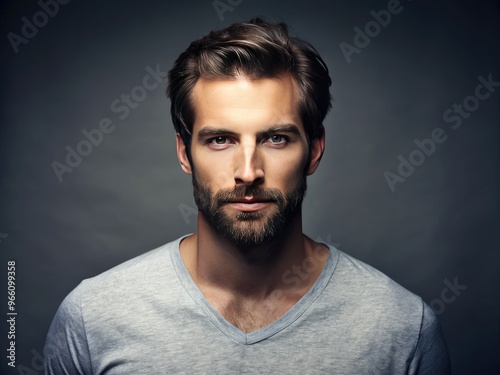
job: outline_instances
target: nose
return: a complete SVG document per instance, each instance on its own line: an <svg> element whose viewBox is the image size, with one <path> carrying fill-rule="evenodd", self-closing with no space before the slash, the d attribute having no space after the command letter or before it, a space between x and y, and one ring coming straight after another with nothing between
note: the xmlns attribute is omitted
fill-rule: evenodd
<svg viewBox="0 0 500 375"><path fill-rule="evenodd" d="M235 156L235 172L234 177L237 185L252 185L262 183L264 179L264 174L263 161L258 149L254 143L249 142L246 144L241 144L240 148Z"/></svg>

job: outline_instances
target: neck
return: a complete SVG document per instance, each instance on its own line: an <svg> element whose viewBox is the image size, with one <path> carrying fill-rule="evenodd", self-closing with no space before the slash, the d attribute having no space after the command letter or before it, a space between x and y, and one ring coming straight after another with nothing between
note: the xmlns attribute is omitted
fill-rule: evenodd
<svg viewBox="0 0 500 375"><path fill-rule="evenodd" d="M313 248L312 241L302 234L301 212L298 212L285 234L271 243L256 248L239 248L231 242L216 232L206 221L201 213L198 216L198 232L194 235L185 239L181 245L181 252L184 262L195 282L200 286L216 289L239 297L258 298L265 298L274 290L283 286L283 280L287 273L292 271L303 262L305 258L312 255ZM305 289L310 286L310 282L315 280L321 269L317 269L312 277L302 278Z"/></svg>

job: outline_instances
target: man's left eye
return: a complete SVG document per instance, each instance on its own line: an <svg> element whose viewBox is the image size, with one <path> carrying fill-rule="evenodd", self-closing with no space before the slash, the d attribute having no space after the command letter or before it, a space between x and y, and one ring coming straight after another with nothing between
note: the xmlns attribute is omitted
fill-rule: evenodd
<svg viewBox="0 0 500 375"><path fill-rule="evenodd" d="M277 144L285 143L287 140L284 136L280 135L272 135L272 136L267 139L272 143Z"/></svg>

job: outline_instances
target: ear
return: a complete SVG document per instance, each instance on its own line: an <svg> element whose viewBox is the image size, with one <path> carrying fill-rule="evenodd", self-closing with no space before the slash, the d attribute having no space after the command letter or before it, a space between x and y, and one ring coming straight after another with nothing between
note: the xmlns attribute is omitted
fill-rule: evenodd
<svg viewBox="0 0 500 375"><path fill-rule="evenodd" d="M321 135L313 140L311 144L311 149L309 150L310 154L310 160L309 165L307 169L307 175L310 175L314 173L319 165L325 149L325 133L324 128L322 128Z"/></svg>
<svg viewBox="0 0 500 375"><path fill-rule="evenodd" d="M176 136L176 146L178 159L181 165L182 170L186 173L188 174L192 174L192 170L187 154L186 146L179 133L177 133Z"/></svg>

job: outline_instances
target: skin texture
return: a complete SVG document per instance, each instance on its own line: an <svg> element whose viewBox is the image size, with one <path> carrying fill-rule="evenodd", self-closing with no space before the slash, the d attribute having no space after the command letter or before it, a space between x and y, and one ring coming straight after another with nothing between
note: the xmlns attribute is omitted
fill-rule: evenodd
<svg viewBox="0 0 500 375"><path fill-rule="evenodd" d="M293 77L286 75L278 78L251 80L243 76L234 79L220 80L199 79L192 92L195 114L191 146L193 167L187 158L186 147L178 133L176 139L178 156L182 169L193 177L196 184L204 187L206 194L212 197L221 192L230 192L231 200L238 196L238 202L221 204L219 208L235 229L243 233L262 232L278 209L276 202L261 199L268 192L278 192L285 198L299 185L299 181L316 170L324 150L324 135L313 141L310 148L298 110L298 89ZM207 299L226 320L245 332L255 331L273 322L289 310L311 287L319 275L326 261L328 250L302 233L300 204L288 219L286 230L265 241L243 246L217 231L203 211L199 211L197 232L182 241L180 247L181 256L191 276ZM308 257L318 260L297 278L298 282L291 287L284 282L284 275L294 270Z"/></svg>

